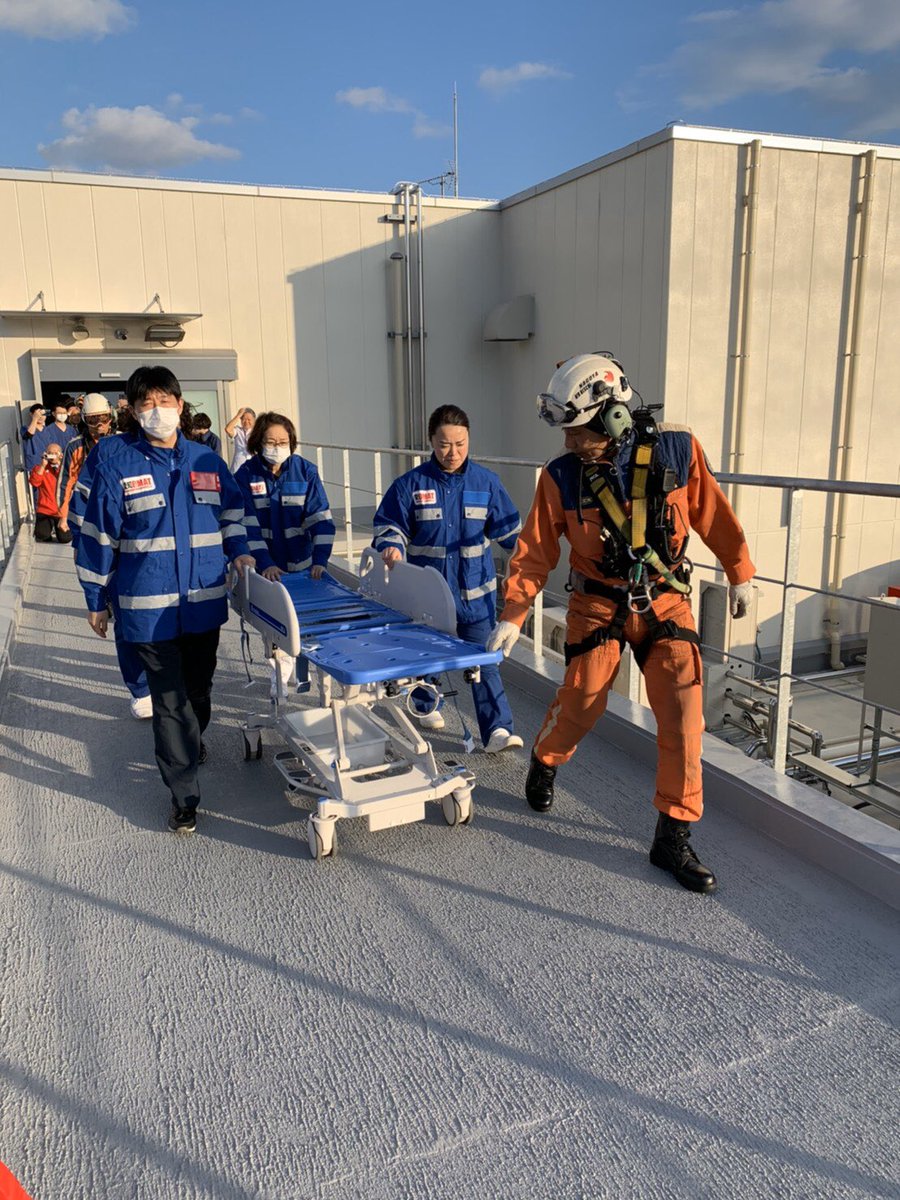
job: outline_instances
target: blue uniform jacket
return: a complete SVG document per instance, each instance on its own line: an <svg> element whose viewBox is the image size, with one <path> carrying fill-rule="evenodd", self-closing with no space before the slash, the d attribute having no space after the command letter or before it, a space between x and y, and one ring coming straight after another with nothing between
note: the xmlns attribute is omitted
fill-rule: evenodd
<svg viewBox="0 0 900 1200"><path fill-rule="evenodd" d="M95 472L101 463L116 455L127 446L131 446L140 439L138 434L111 434L99 440L89 453L82 464L79 474L72 491L69 505L68 522L72 538L72 550L77 553L80 531ZM69 458L69 446L64 456L64 472Z"/></svg>
<svg viewBox="0 0 900 1200"><path fill-rule="evenodd" d="M227 620L225 563L248 551L241 491L222 460L210 450L179 435L172 450L152 446L142 434L104 439L89 458L96 456L76 554L76 569L90 612L102 612L111 595L118 601L123 640L135 642L159 641L217 628Z"/></svg>
<svg viewBox="0 0 900 1200"><path fill-rule="evenodd" d="M468 458L461 471L451 474L442 470L433 455L430 461L402 475L389 488L375 515L373 546L380 552L391 546L400 549L412 565L433 566L444 576L454 595L460 623L472 623L486 619L495 620L497 582L490 543L495 540L507 551L513 551L521 525L519 514L496 474Z"/></svg>
<svg viewBox="0 0 900 1200"><path fill-rule="evenodd" d="M262 571L273 565L290 572L301 571L315 565L326 565L331 554L335 531L327 497L316 467L303 457L292 453L275 476L260 455L254 455L237 470L235 477L243 494L250 551L256 559L258 571Z"/></svg>

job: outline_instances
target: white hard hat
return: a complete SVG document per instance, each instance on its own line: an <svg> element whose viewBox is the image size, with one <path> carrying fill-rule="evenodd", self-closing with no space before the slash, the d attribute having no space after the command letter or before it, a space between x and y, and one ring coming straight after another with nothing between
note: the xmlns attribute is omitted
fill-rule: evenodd
<svg viewBox="0 0 900 1200"><path fill-rule="evenodd" d="M560 363L549 382L547 391L536 398L539 416L551 426L569 428L584 425L593 419L607 402L614 401L625 405L632 396L632 390L620 363L607 352L574 356Z"/></svg>
<svg viewBox="0 0 900 1200"><path fill-rule="evenodd" d="M96 393L88 393L85 397L81 415L85 417L109 414L111 410L108 399L103 395Z"/></svg>

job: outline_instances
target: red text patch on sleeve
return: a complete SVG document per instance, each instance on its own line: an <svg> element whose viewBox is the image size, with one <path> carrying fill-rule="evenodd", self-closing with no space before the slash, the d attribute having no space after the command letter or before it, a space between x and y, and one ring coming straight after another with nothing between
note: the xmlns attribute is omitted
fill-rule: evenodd
<svg viewBox="0 0 900 1200"><path fill-rule="evenodd" d="M190 474L191 486L196 491L221 491L221 487L219 477L216 472L198 472L192 471Z"/></svg>

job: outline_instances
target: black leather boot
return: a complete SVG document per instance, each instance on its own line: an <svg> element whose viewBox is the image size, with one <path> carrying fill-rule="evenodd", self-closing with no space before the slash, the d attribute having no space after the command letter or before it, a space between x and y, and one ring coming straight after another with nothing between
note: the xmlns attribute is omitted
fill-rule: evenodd
<svg viewBox="0 0 900 1200"><path fill-rule="evenodd" d="M530 807L537 812L546 812L551 808L554 797L554 781L556 773L556 767L546 765L539 761L532 750L530 765L525 785L525 797Z"/></svg>
<svg viewBox="0 0 900 1200"><path fill-rule="evenodd" d="M684 887L695 892L708 894L716 890L717 882L713 873L700 862L690 843L691 822L675 820L660 812L657 823L654 840L649 854L650 860L654 865L673 874L678 883Z"/></svg>

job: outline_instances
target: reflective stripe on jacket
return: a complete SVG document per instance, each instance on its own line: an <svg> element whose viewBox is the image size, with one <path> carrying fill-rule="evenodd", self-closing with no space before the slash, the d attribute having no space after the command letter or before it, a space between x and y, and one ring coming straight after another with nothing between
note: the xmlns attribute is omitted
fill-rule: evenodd
<svg viewBox="0 0 900 1200"><path fill-rule="evenodd" d="M497 584L491 545L495 540L507 551L513 550L521 525L519 514L496 474L469 459L459 471L451 474L442 470L433 455L430 461L404 474L390 486L375 515L373 545L379 552L392 546L404 552L410 564L434 566L445 578L453 593L460 622L470 623L495 617Z"/></svg>
<svg viewBox="0 0 900 1200"><path fill-rule="evenodd" d="M170 450L151 445L144 436L127 435L127 443L98 457L81 526L75 567L90 611L102 612L111 593L117 597L124 640L136 642L168 640L186 633L206 632L227 621L225 576L226 562L248 552L242 493L222 460L209 449L186 439L179 431L175 447Z"/></svg>
<svg viewBox="0 0 900 1200"><path fill-rule="evenodd" d="M293 453L282 465L278 475L274 475L260 455L254 455L238 469L235 478L242 491L250 552L256 557L259 572L275 565L286 571L300 571L314 565L327 565L333 546L335 529L326 493L315 465L299 455Z"/></svg>
<svg viewBox="0 0 900 1200"><path fill-rule="evenodd" d="M535 496L508 571L503 619L522 626L531 603L559 561L561 537L570 543L569 566L590 579L602 581L611 578L602 568L604 544L601 532L607 519L583 479L582 463L575 454L566 452L549 461L541 471ZM693 529L721 563L731 584L749 581L755 572L743 531L734 512L711 471L700 443L687 430L667 431L661 428L654 461L673 472L675 487L666 497L679 546ZM629 468L633 447L632 439L627 437L606 474L626 512L631 513Z"/></svg>

